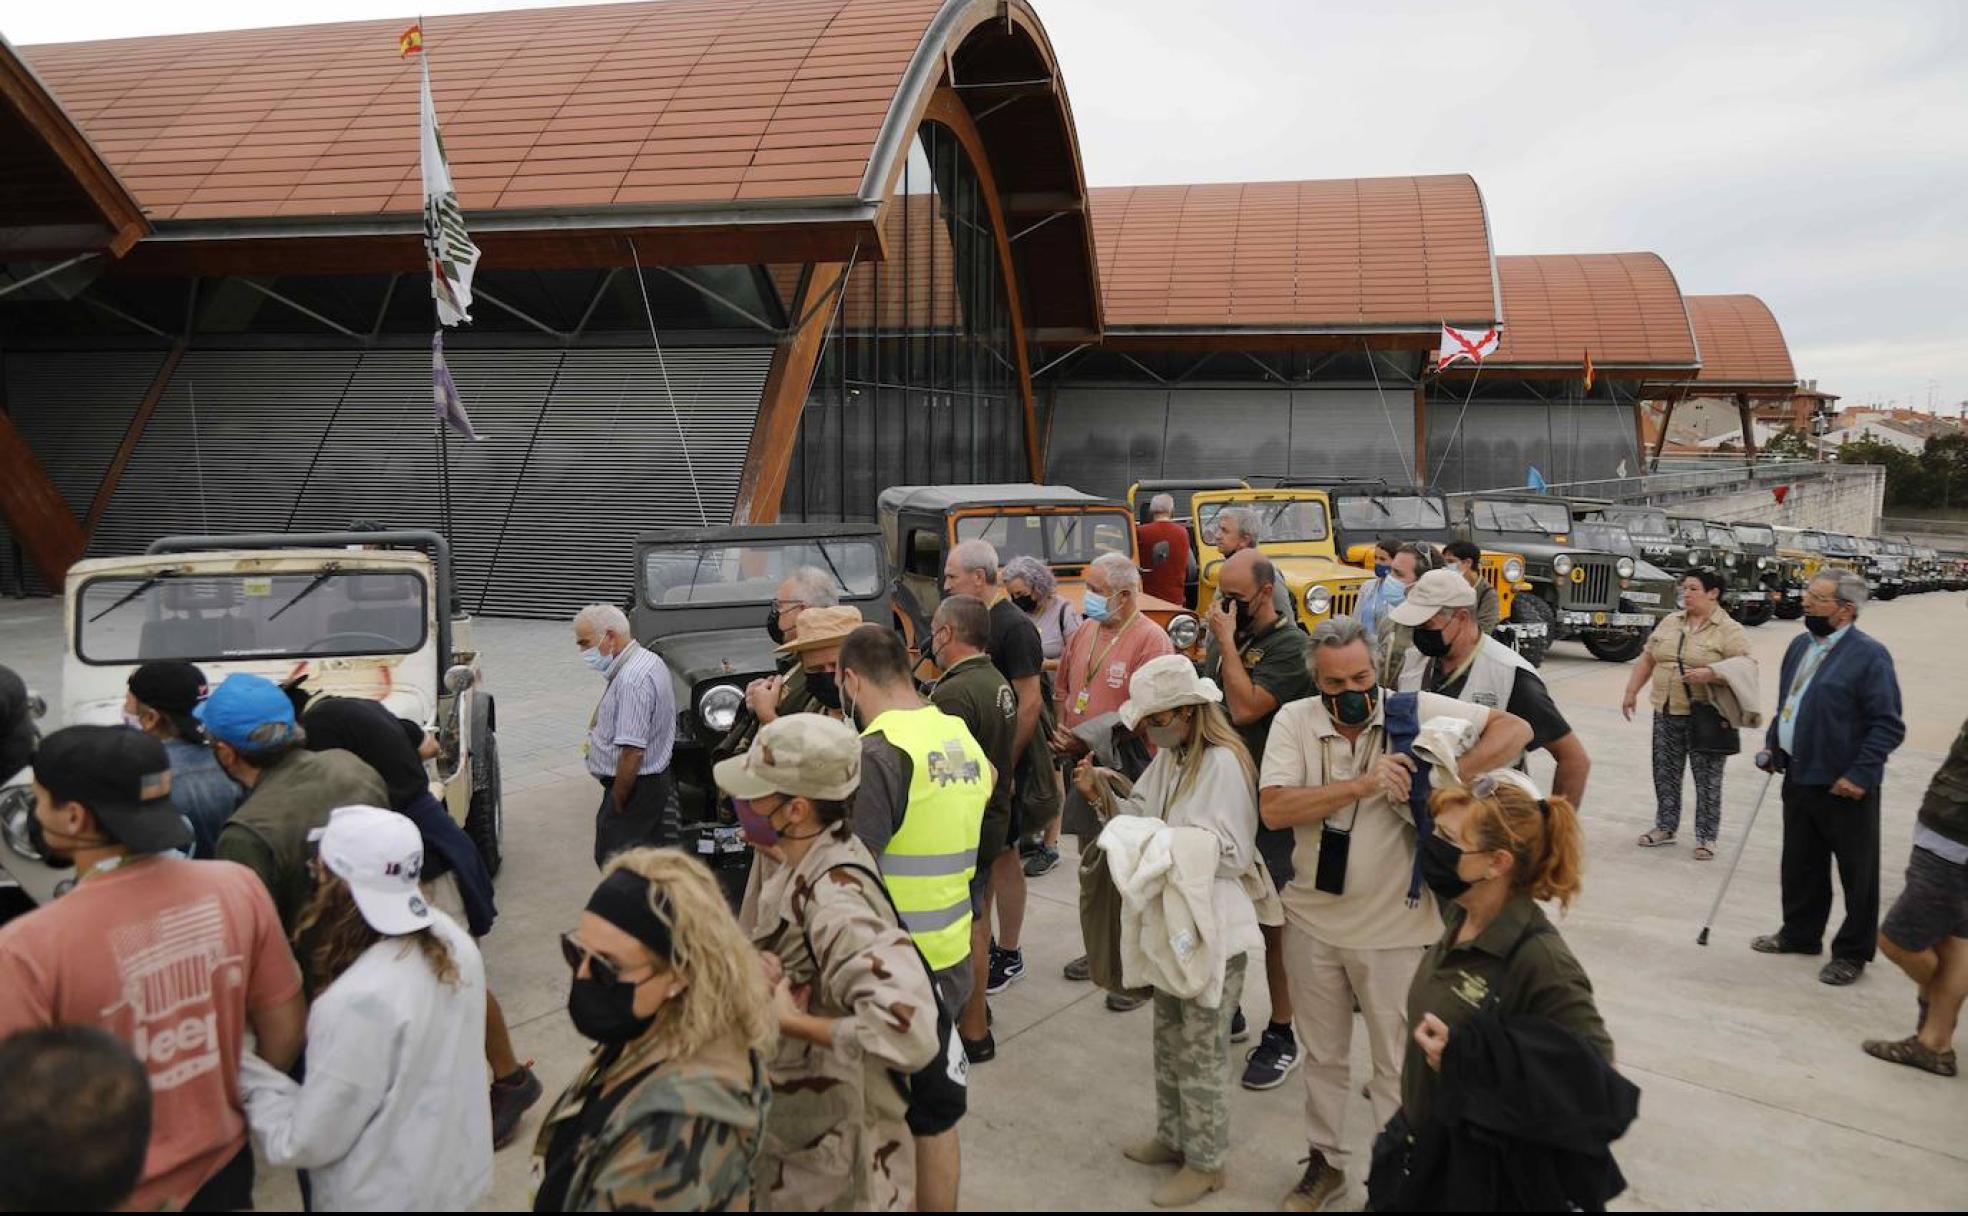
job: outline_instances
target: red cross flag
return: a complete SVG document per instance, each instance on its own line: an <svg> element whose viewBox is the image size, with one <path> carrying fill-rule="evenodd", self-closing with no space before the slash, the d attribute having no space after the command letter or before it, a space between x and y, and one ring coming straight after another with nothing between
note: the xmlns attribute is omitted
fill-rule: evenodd
<svg viewBox="0 0 1968 1216"><path fill-rule="evenodd" d="M1442 327L1435 369L1441 370L1462 359L1480 365L1484 359L1496 351L1500 341L1500 327L1493 326L1484 331L1461 329L1444 323Z"/></svg>

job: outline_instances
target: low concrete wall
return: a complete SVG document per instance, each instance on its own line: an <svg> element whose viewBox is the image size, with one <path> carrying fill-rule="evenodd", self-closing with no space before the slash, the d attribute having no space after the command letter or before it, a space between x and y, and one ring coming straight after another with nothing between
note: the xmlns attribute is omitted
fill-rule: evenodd
<svg viewBox="0 0 1968 1216"><path fill-rule="evenodd" d="M1693 488L1656 493L1637 500L1672 511L1726 521L1755 521L1804 528L1818 528L1860 535L1876 535L1883 507L1886 471L1876 466L1827 465L1795 476L1782 483L1789 487L1780 505L1769 486L1735 487L1713 493Z"/></svg>

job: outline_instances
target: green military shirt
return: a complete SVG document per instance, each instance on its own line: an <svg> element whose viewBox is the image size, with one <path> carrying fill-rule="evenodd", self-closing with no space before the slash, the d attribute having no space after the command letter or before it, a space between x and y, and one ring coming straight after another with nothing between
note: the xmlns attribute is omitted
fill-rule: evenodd
<svg viewBox="0 0 1968 1216"><path fill-rule="evenodd" d="M1541 1016L1580 1035L1609 1063L1615 1049L1596 1007L1589 978L1537 903L1525 895L1510 899L1493 923L1470 942L1455 944L1468 913L1458 905L1449 905L1444 935L1424 956L1410 987L1407 1009L1410 1032L1431 1012L1449 1027L1452 1045L1455 1029L1488 1008L1504 1016ZM1412 1129L1425 1127L1439 1076L1410 1034L1401 1079L1402 1109Z"/></svg>
<svg viewBox="0 0 1968 1216"><path fill-rule="evenodd" d="M985 653L958 661L942 676L931 692L930 701L938 708L964 722L984 750L996 774L992 793L981 828L978 867L981 873L1007 844L1010 830L1014 748L1017 724L1017 702L1014 690Z"/></svg>
<svg viewBox="0 0 1968 1216"><path fill-rule="evenodd" d="M1243 665L1255 685L1274 696L1279 707L1312 694L1314 689L1307 665L1310 637L1288 617L1279 617L1269 628L1246 639L1240 652ZM1255 765L1261 769L1273 715L1267 715L1255 722L1237 727ZM1210 634L1199 673L1223 685L1220 677L1221 659L1215 635Z"/></svg>
<svg viewBox="0 0 1968 1216"><path fill-rule="evenodd" d="M1932 778L1918 813L1919 824L1957 844L1968 845L1968 721L1964 723L1948 755Z"/></svg>

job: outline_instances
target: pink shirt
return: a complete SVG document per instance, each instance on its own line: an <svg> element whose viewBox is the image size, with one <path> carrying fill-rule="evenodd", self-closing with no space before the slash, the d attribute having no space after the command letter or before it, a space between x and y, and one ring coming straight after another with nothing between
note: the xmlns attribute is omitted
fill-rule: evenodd
<svg viewBox="0 0 1968 1216"><path fill-rule="evenodd" d="M1086 620L1067 642L1059 664L1056 683L1056 704L1061 724L1070 730L1087 720L1118 709L1127 699L1129 682L1134 671L1151 659L1174 653L1174 646L1165 631L1139 612L1118 636L1101 628L1098 622Z"/></svg>
<svg viewBox="0 0 1968 1216"><path fill-rule="evenodd" d="M300 973L267 890L252 870L234 863L155 857L91 876L53 903L0 927L0 1038L21 1029L59 1024L97 1025L123 1041L147 1068L153 1093L153 1131L142 1179L127 1205L128 1210L179 1209L247 1143L239 1080L248 1014L280 1005L301 991Z"/></svg>

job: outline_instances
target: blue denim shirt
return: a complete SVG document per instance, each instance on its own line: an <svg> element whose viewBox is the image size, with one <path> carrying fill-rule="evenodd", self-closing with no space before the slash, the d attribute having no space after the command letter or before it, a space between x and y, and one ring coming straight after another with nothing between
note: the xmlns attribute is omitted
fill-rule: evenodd
<svg viewBox="0 0 1968 1216"><path fill-rule="evenodd" d="M244 791L223 771L208 746L177 739L164 740L172 774L171 799L176 808L191 824L194 836L193 857L197 859L214 859L217 835L244 798Z"/></svg>

